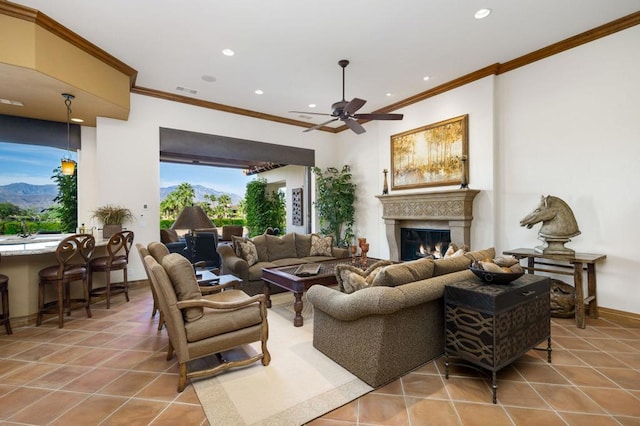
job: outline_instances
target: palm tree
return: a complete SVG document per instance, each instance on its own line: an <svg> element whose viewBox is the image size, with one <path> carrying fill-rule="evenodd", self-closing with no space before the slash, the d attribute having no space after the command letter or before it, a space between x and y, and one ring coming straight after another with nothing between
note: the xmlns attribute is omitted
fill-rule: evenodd
<svg viewBox="0 0 640 426"><path fill-rule="evenodd" d="M191 206L194 204L195 192L190 183L181 183L175 190L168 194L166 198L161 203L160 207L163 218L168 219L176 218L180 212L184 209L185 206Z"/></svg>
<svg viewBox="0 0 640 426"><path fill-rule="evenodd" d="M169 219L176 218L179 211L179 207L177 202L177 198L174 192L171 192L161 203L160 208L162 217L165 219Z"/></svg>
<svg viewBox="0 0 640 426"><path fill-rule="evenodd" d="M186 206L190 206L194 204L193 203L195 196L195 192L191 184L187 183L181 183L173 192L177 193L176 194L177 202L181 210Z"/></svg>
<svg viewBox="0 0 640 426"><path fill-rule="evenodd" d="M230 217L230 207L232 202L231 197L227 194L223 194L219 196L217 200L218 204L216 211L219 212L218 216L221 217Z"/></svg>

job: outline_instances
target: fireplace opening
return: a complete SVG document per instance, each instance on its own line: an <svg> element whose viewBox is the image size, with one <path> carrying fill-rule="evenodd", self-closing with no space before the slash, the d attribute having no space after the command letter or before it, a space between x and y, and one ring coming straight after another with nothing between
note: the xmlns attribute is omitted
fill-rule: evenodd
<svg viewBox="0 0 640 426"><path fill-rule="evenodd" d="M419 229L407 228L401 228L401 261L407 261L427 257L439 258L443 257L446 252L451 241L450 230Z"/></svg>

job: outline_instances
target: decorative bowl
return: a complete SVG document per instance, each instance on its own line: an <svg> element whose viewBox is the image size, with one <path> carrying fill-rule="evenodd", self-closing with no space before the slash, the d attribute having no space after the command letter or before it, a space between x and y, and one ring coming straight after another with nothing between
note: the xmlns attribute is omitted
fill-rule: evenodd
<svg viewBox="0 0 640 426"><path fill-rule="evenodd" d="M498 273L490 272L472 267L469 267L471 271L484 282L490 284L508 284L524 275L524 272L510 273Z"/></svg>

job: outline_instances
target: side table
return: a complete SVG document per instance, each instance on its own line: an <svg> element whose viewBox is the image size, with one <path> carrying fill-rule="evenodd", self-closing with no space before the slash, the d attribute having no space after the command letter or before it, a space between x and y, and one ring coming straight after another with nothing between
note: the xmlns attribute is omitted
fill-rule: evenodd
<svg viewBox="0 0 640 426"><path fill-rule="evenodd" d="M550 278L532 275L525 275L511 283L503 285L487 284L476 278L446 285L444 291L445 315L445 378L449 379L449 356L455 356L477 367L491 371L492 379L493 402L495 405L497 388L496 375L498 371L547 339L548 362L551 363L550 304Z"/></svg>
<svg viewBox="0 0 640 426"><path fill-rule="evenodd" d="M519 259L527 258L527 265L525 268L531 275L536 271L558 274L568 275L572 275L574 279L575 295L575 314L576 326L580 328L586 328L585 311L585 304L588 308L589 317L598 319L597 289L596 274L596 263L607 258L605 254L574 253L573 255L551 255L538 252L533 249L521 248L512 250L502 252L507 255L511 255ZM583 280L584 265L586 265L587 277L588 296L584 297ZM561 270L564 268L574 269L571 271Z"/></svg>
<svg viewBox="0 0 640 426"><path fill-rule="evenodd" d="M205 295L219 292L229 288L235 288L239 287L242 281L235 276L230 274L218 275L206 269L196 270L196 277L202 294Z"/></svg>

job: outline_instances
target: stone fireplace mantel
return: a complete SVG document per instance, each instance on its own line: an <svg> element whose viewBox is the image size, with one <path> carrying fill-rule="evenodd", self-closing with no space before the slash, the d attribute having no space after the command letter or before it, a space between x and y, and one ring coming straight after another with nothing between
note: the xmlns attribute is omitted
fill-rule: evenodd
<svg viewBox="0 0 640 426"><path fill-rule="evenodd" d="M457 189L455 190L383 195L376 196L383 205L383 217L385 224L390 256L390 260L400 260L400 242L401 228L428 229L449 229L451 233L451 242L458 244L464 244L470 247L470 233L472 218L473 200L480 191L469 189Z"/></svg>

